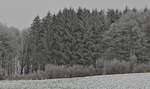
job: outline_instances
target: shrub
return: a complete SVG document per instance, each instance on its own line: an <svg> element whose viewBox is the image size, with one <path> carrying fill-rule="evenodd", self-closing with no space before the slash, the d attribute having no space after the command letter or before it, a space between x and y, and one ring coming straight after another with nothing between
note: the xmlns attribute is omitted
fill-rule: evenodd
<svg viewBox="0 0 150 89"><path fill-rule="evenodd" d="M94 75L109 74L117 74L130 73L135 72L133 73L150 72L150 63L144 64L139 64L131 62L126 61L122 61L114 59L115 60L104 60L96 61L96 68L95 68L92 66L72 65L74 66L61 65L57 65L49 64L45 66L45 72L41 71L34 72L26 75L22 75L10 76L5 77L1 75L0 76L0 80L8 79L11 80L39 80L43 79L60 78L66 78L77 77L90 76Z"/></svg>
<svg viewBox="0 0 150 89"><path fill-rule="evenodd" d="M133 72L135 73L139 73L150 72L150 65L148 64L143 64L145 63L141 64L136 64L133 68Z"/></svg>
<svg viewBox="0 0 150 89"><path fill-rule="evenodd" d="M86 67L88 66L74 65L75 66L70 66L68 69L67 67L70 77L76 77L89 76L97 74L96 73L96 71L94 67L92 66Z"/></svg>
<svg viewBox="0 0 150 89"><path fill-rule="evenodd" d="M102 59L98 59L97 61L96 59L96 68L103 68L104 66L104 62L106 62Z"/></svg>
<svg viewBox="0 0 150 89"><path fill-rule="evenodd" d="M119 73L119 74L123 73L127 73L131 72L130 67L131 66L129 62L124 61L120 61L115 59L116 60L111 61L109 66L112 74L114 74ZM104 67L105 69L105 66Z"/></svg>
<svg viewBox="0 0 150 89"><path fill-rule="evenodd" d="M45 70L49 77L50 78L65 78L76 77L89 76L97 74L96 73L95 68L91 66L89 67L79 65L67 66L63 65L59 66L58 65L48 64L47 66L46 64Z"/></svg>
<svg viewBox="0 0 150 89"><path fill-rule="evenodd" d="M120 61L115 59L111 61L109 60L103 61L105 60L97 61L97 66L96 64L97 67L97 71L98 69L100 73L98 74L102 73L100 74L116 74L127 73L132 72L131 68L131 64L130 63L125 61ZM98 64L99 63L101 64Z"/></svg>
<svg viewBox="0 0 150 89"><path fill-rule="evenodd" d="M130 55L129 59L130 63L134 65L135 64L137 63L137 56L132 54L133 55Z"/></svg>
<svg viewBox="0 0 150 89"><path fill-rule="evenodd" d="M66 68L66 66L59 66L51 64L48 64L47 66L46 64L45 71L48 75L49 78L61 78L69 76L68 75L68 73L66 72L68 72Z"/></svg>

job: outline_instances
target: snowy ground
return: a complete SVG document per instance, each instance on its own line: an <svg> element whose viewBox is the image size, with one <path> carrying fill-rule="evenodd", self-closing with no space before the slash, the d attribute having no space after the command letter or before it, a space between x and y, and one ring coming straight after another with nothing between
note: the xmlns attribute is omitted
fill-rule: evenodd
<svg viewBox="0 0 150 89"><path fill-rule="evenodd" d="M17 81L0 81L0 89L150 89L150 73L142 73L140 74L132 74L114 75L97 76L89 77L79 78L65 79L61 79L43 80L39 80Z"/></svg>

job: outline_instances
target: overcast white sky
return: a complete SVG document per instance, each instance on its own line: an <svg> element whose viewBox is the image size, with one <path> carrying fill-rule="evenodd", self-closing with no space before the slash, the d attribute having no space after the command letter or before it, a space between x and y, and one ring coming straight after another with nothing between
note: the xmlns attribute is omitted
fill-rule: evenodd
<svg viewBox="0 0 150 89"><path fill-rule="evenodd" d="M36 15L40 15L42 17L46 15L48 11L53 12L51 13L56 13L59 12L57 11L66 7L78 8L79 6L81 7L85 7L91 9L95 9L95 8L99 9L116 8L122 9L126 7L124 6L127 6L131 8L134 7L141 9L147 6L148 7L150 7L150 0L0 0L0 22L1 22L8 25L9 26L14 26L20 28L18 29L22 29L28 27L29 27L32 22L32 21Z"/></svg>

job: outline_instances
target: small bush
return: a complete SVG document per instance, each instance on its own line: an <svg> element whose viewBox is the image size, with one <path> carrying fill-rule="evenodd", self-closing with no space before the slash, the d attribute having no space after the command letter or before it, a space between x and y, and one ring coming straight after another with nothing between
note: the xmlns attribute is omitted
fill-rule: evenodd
<svg viewBox="0 0 150 89"><path fill-rule="evenodd" d="M132 72L131 68L131 64L130 63L125 61L120 61L115 59L111 61L106 60L108 61L100 60L101 61L97 61L97 66L96 64L97 67L97 71L98 69L99 74L119 74Z"/></svg>
<svg viewBox="0 0 150 89"><path fill-rule="evenodd" d="M52 64L48 64L45 68L47 75L48 73L49 78L65 78L76 77L89 76L97 74L96 73L95 68L91 66L89 67L79 65L67 66L61 65L63 66L54 65Z"/></svg>
<svg viewBox="0 0 150 89"><path fill-rule="evenodd" d="M85 66L86 67L79 65L73 65L75 66L70 66L68 69L67 67L70 77L78 77L87 76L91 76L96 74L96 71L94 67L92 66L87 67Z"/></svg>
<svg viewBox="0 0 150 89"><path fill-rule="evenodd" d="M104 59L100 59L96 60L96 68L103 68L104 66L104 61L105 63Z"/></svg>
<svg viewBox="0 0 150 89"><path fill-rule="evenodd" d="M48 75L49 78L60 78L67 77L68 76L68 72L66 68L66 66L59 66L51 64L48 64L47 66L46 64L45 71Z"/></svg>
<svg viewBox="0 0 150 89"><path fill-rule="evenodd" d="M108 70L108 74L115 74L119 73L117 74L127 73L131 72L130 67L131 66L129 62L124 61L120 61L115 59L115 60L109 62L111 63L107 62L105 62L110 64L104 64L104 69L106 70L106 74L107 74L107 70Z"/></svg>
<svg viewBox="0 0 150 89"><path fill-rule="evenodd" d="M136 64L133 68L133 73L139 73L150 72L150 65L148 64L143 64L145 63L141 64Z"/></svg>

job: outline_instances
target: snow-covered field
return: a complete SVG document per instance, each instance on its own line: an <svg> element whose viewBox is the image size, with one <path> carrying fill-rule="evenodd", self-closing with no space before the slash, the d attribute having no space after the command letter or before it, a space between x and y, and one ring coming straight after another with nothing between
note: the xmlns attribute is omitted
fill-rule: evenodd
<svg viewBox="0 0 150 89"><path fill-rule="evenodd" d="M65 79L60 79L42 80L32 80L24 81L26 80L18 81L0 81L0 89L150 89L150 73L141 73L139 74L131 74L113 75L96 76L90 77L79 78Z"/></svg>

